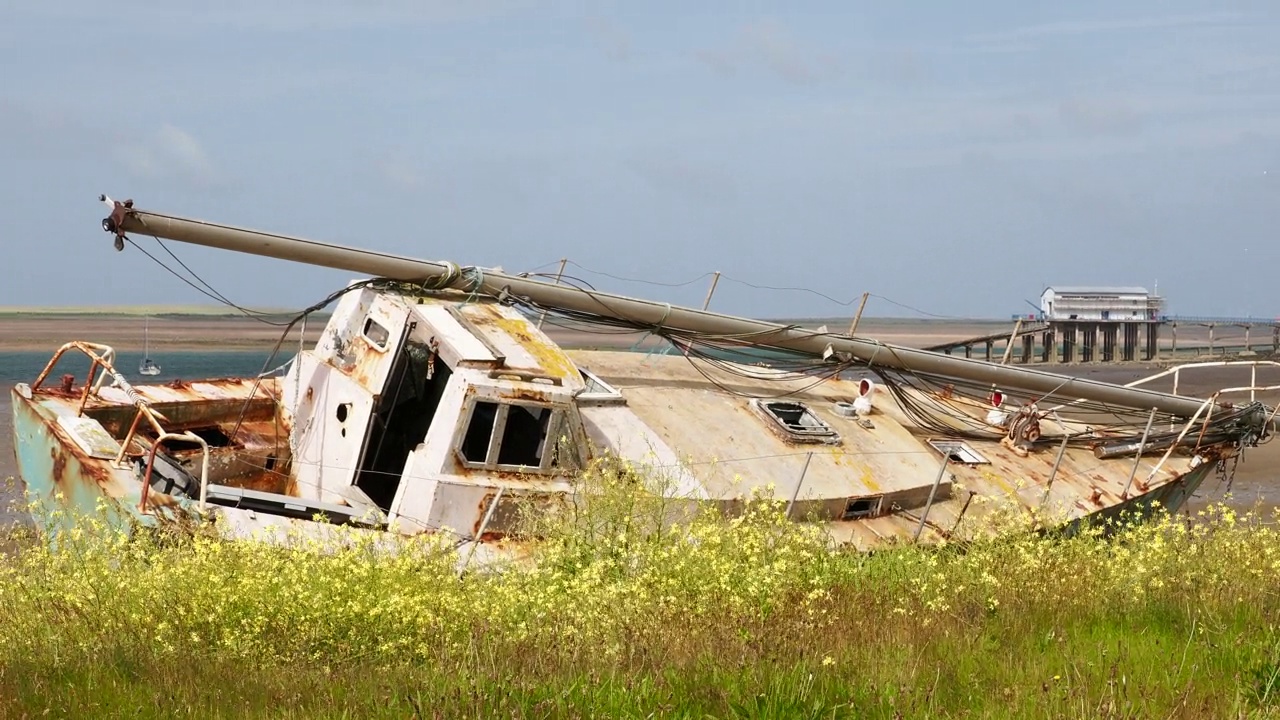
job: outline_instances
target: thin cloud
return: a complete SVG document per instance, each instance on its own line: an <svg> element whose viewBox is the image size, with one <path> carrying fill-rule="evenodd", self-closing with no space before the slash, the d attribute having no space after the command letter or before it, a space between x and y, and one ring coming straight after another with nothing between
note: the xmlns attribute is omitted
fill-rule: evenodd
<svg viewBox="0 0 1280 720"><path fill-rule="evenodd" d="M733 198L738 193L732 175L709 166L691 161L674 148L652 149L634 157L628 163L631 170L656 190L707 205L719 204Z"/></svg>
<svg viewBox="0 0 1280 720"><path fill-rule="evenodd" d="M1118 19L1102 19L1065 21L1024 26L1010 30L969 36L966 42L984 47L1016 48L1034 48L1027 41L1046 38L1127 31L1153 30L1205 26L1215 26L1238 23L1246 17L1238 13L1215 12L1210 13Z"/></svg>
<svg viewBox="0 0 1280 720"><path fill-rule="evenodd" d="M175 126L166 124L145 138L120 144L116 149L117 157L131 173L140 178L153 179L175 178L202 183L213 182L216 178L216 173L207 153L199 141L189 133Z"/></svg>
<svg viewBox="0 0 1280 720"><path fill-rule="evenodd" d="M484 19L529 6L528 0L363 0L357 3L346 0L276 0L269 2L254 0L227 0L217 3L202 3L183 0L161 4L137 0L119 0L110 4L79 2L38 4L25 11L58 20L113 22L126 17L131 27L159 28L180 25L185 28L199 26L230 27L277 31L447 23Z"/></svg>
<svg viewBox="0 0 1280 720"><path fill-rule="evenodd" d="M782 79L798 84L808 83L840 71L840 62L833 54L813 50L798 42L788 28L777 21L763 20L744 25L739 28L733 41L726 47L701 49L694 54L695 58L722 76L734 75L740 70L752 65L763 66Z"/></svg>
<svg viewBox="0 0 1280 720"><path fill-rule="evenodd" d="M1058 109L1060 119L1070 128L1088 133L1115 134L1132 134L1141 130L1143 123L1143 113L1133 102L1122 97L1073 97L1062 101Z"/></svg>
<svg viewBox="0 0 1280 720"><path fill-rule="evenodd" d="M374 162L374 171L380 180L395 189L403 191L417 191L425 185L425 178L418 168L402 154L384 156Z"/></svg>
<svg viewBox="0 0 1280 720"><path fill-rule="evenodd" d="M592 15L585 22L587 30L596 42L601 45L607 57L620 62L629 60L631 53L631 39L629 33L616 23L606 18Z"/></svg>

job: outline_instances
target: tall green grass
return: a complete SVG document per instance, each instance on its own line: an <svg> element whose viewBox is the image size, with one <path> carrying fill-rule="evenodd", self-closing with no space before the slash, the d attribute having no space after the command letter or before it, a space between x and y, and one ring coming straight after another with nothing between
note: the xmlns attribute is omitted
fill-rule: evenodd
<svg viewBox="0 0 1280 720"><path fill-rule="evenodd" d="M789 522L777 504L755 500L741 517L685 513L636 489L626 475L598 468L584 477L580 503L531 527L545 539L527 561L504 568L459 573L457 552L442 538L408 538L389 551L354 531L341 544L225 542L204 531L117 532L87 521L55 546L18 537L0 564L0 716L149 717L1054 717L1280 717L1280 532L1253 516L1218 507L1192 523L1172 517L1060 537L1018 525L992 539L932 548L903 546L866 555L831 551L817 527Z"/></svg>

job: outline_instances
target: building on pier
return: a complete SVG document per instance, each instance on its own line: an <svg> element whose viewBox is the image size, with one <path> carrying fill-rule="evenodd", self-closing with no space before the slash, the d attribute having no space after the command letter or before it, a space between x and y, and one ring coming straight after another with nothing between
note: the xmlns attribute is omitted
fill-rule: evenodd
<svg viewBox="0 0 1280 720"><path fill-rule="evenodd" d="M1081 320L1085 321L1135 322L1160 320L1163 299L1151 293L1142 287L1108 287L1050 286L1044 290L1041 296L1041 317L1048 322Z"/></svg>

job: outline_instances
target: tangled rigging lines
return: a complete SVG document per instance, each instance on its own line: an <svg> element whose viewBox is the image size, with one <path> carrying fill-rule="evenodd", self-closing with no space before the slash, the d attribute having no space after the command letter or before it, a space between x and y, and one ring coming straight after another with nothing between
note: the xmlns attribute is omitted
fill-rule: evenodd
<svg viewBox="0 0 1280 720"><path fill-rule="evenodd" d="M802 352L768 347L769 338L804 327L793 324L747 334L714 334L670 328L627 318L582 281L564 275L560 278L593 298L603 311L596 313L550 307L526 298L503 296L503 300L526 311L542 314L549 324L567 329L604 334L633 334L641 331L665 340L677 348L706 379L724 391L736 395L774 399L803 393L815 386L855 369L873 373L904 411L921 429L946 437L980 440L998 440L1006 435L1006 428L992 425L956 407L955 399L965 399L984 411L989 408L994 387L986 383L883 366L857 359L824 360ZM1148 443L1174 442L1187 419L1178 416L1062 396L1057 408L1037 411L1040 418L1049 417L1082 428L1081 432L1038 436L1038 443L1066 443L1077 446L1096 446L1101 439L1110 442L1140 441L1146 433ZM1208 444L1229 441L1255 445L1259 438L1257 413L1265 408L1257 402L1225 410L1216 408L1197 433L1198 441ZM748 393L725 384L723 376L788 383L785 388L774 394ZM1002 386L999 390L1009 404L1030 409L1054 396ZM812 377L813 382L796 388L796 376ZM1145 432L1149 421L1153 431Z"/></svg>

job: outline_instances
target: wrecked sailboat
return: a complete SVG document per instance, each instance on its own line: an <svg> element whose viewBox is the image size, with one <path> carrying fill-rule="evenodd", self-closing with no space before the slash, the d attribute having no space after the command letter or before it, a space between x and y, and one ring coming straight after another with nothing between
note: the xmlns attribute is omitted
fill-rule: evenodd
<svg viewBox="0 0 1280 720"><path fill-rule="evenodd" d="M231 538L286 529L316 534L335 523L400 534L453 533L463 542L492 550L518 534L521 511L573 497L579 473L593 461L616 460L636 469L638 479L663 478L659 492L734 512L754 492L783 502L794 519L822 524L835 542L866 550L899 541L933 542L980 531L984 515L1001 505L1040 511L1062 523L1180 507L1214 469L1271 435L1274 412L1259 403L1192 398L896 346L861 337L747 319L637 299L481 268L412 259L145 211L102 197L112 212L102 223L121 250L132 233L335 268L369 276L334 293L335 306L319 341L297 354L283 375L134 385L114 369L112 348L79 340L61 347L35 382L13 388L14 432L21 476L35 498L69 511L64 520L106 501L121 519L151 524L200 517ZM563 349L542 331L540 318L581 330L648 332L671 343L672 353ZM74 354L91 366L85 382L66 374L57 385L46 382ZM758 362L761 349L778 356L766 364Z"/></svg>

